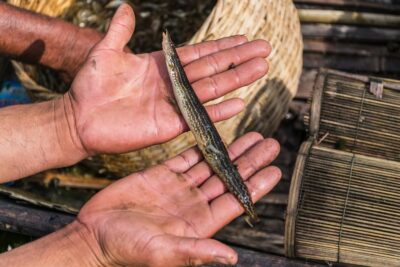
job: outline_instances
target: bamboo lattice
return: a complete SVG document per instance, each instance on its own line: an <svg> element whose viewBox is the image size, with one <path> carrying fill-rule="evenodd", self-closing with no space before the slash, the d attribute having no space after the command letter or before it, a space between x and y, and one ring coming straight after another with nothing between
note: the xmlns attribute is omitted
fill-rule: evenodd
<svg viewBox="0 0 400 267"><path fill-rule="evenodd" d="M309 124L310 131L310 135L319 140L324 136L327 136L322 140L321 145L342 150L364 155L374 156L391 160L400 161L400 144L398 136L400 129L400 81L389 80L385 79L348 74L336 71L328 70L323 70L319 75L315 87L310 116L305 118L306 124ZM370 88L375 84L383 87L382 99L370 92Z"/></svg>
<svg viewBox="0 0 400 267"><path fill-rule="evenodd" d="M303 161L304 165L296 167L304 168L302 175L298 176L298 188L291 187L291 194L298 189L298 203L292 203L287 219L293 228L291 238L286 237L287 256L294 256L303 258L371 266L400 266L400 181L399 177L400 169L400 163L345 152L305 143L299 158Z"/></svg>
<svg viewBox="0 0 400 267"><path fill-rule="evenodd" d="M301 146L292 178L287 210L285 241L286 256L369 266L400 266L400 171L399 152L400 144L397 137L400 127L400 82L372 77L360 76L329 70L322 70L316 79L310 114L306 119L309 124L310 139Z"/></svg>

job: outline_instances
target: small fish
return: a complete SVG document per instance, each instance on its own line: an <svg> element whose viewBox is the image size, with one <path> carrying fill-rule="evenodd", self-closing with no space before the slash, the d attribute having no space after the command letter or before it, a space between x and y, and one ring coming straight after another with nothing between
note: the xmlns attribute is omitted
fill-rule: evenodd
<svg viewBox="0 0 400 267"><path fill-rule="evenodd" d="M195 93L188 80L178 56L174 45L167 30L163 35L162 45L169 75L172 85L175 98L181 113L193 134L200 150L208 164L224 183L229 191L236 197L245 210L248 216L255 222L259 221L252 202L250 194L245 184L236 167L231 161L229 157L228 152L218 132L205 109ZM252 226L249 220L246 220L249 225Z"/></svg>

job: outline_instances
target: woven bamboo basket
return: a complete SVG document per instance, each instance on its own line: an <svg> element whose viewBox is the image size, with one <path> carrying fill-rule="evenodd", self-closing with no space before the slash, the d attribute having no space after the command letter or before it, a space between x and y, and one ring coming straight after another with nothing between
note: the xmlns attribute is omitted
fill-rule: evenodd
<svg viewBox="0 0 400 267"><path fill-rule="evenodd" d="M245 34L250 39L264 39L269 41L273 47L273 51L269 58L270 66L269 74L251 85L240 89L223 98L242 97L247 103L247 109L239 115L227 121L217 124L217 128L225 141L229 143L239 136L246 132L255 130L265 135L271 135L278 126L288 107L289 103L296 93L302 68L302 40L297 12L291 0L266 0L262 1L252 0L237 1L231 0L218 0L210 15L188 43L195 43L236 34ZM193 136L189 133L182 135L166 144L155 146L136 152L120 155L101 155L88 160L86 164L101 172L110 172L120 176L125 175L168 158L195 144ZM31 74L32 70L21 64L15 63L17 74L28 89L38 92L42 99L47 99L56 96L45 85L37 83ZM12 4L38 11L44 10L28 3L36 1L27 1L9 0ZM61 12L57 11L47 15L59 16ZM41 2L55 3L59 1L43 0ZM74 5L72 0L69 5ZM68 4L63 2L63 6Z"/></svg>
<svg viewBox="0 0 400 267"><path fill-rule="evenodd" d="M314 145L313 142L305 142L301 148L297 160L290 190L286 221L285 246L286 255L292 257L369 266L400 266L400 174L400 163L392 161L374 158Z"/></svg>
<svg viewBox="0 0 400 267"><path fill-rule="evenodd" d="M309 126L310 136L321 141L321 145L328 147L360 154L400 161L400 143L399 139L400 125L400 81L350 74L332 70L321 70L316 80L312 101L310 116L305 117L305 121Z"/></svg>
<svg viewBox="0 0 400 267"><path fill-rule="evenodd" d="M54 17L57 17L62 15L66 13L69 8L74 4L75 0L8 0L8 3L17 6L43 14Z"/></svg>

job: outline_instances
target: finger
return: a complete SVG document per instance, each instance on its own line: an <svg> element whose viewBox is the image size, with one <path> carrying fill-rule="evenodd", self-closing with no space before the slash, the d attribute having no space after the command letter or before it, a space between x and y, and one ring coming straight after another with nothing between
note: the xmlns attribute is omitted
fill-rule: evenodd
<svg viewBox="0 0 400 267"><path fill-rule="evenodd" d="M243 100L239 98L233 98L224 101L220 103L207 106L206 105L206 110L208 114L213 122L217 122L221 121L226 120L236 115L241 112L244 108L245 105Z"/></svg>
<svg viewBox="0 0 400 267"><path fill-rule="evenodd" d="M203 78L211 76L227 70L232 64L236 66L242 63L250 60L257 57L264 58L268 56L271 50L270 45L266 41L262 40L255 40L253 41L244 43L240 45L227 49L218 51L218 52L210 54L192 62L185 66L185 72L189 80L189 81L193 82Z"/></svg>
<svg viewBox="0 0 400 267"><path fill-rule="evenodd" d="M245 105L243 100L239 98L233 98L224 101L220 103L209 105L205 107L207 112L209 116L213 122L217 122L229 119L241 112L244 108ZM182 131L188 131L189 129L183 117L181 115L180 120L180 122L182 127Z"/></svg>
<svg viewBox="0 0 400 267"><path fill-rule="evenodd" d="M255 145L235 161L235 165L237 165L238 170L243 179L246 180L250 177L260 169L268 165L275 159L279 152L279 146L278 142L273 139L265 139ZM222 181L217 175L214 175L206 181L200 188L200 189L209 201L217 197L226 192L226 188Z"/></svg>
<svg viewBox="0 0 400 267"><path fill-rule="evenodd" d="M174 266L196 266L213 263L226 264L232 265L237 263L237 253L233 249L218 241L211 239L184 238L180 237L169 237L167 242L164 245L166 249L171 249L171 256L168 260L169 265ZM166 263L165 259L160 259Z"/></svg>
<svg viewBox="0 0 400 267"><path fill-rule="evenodd" d="M248 41L246 36L242 35L237 35L223 38L216 40L207 41L196 44L184 46L177 49L178 55L182 64L185 65L204 56L229 48L242 44Z"/></svg>
<svg viewBox="0 0 400 267"><path fill-rule="evenodd" d="M234 160L255 144L263 140L263 138L261 134L254 132L250 132L240 137L229 146L228 151L231 160ZM202 161L186 172L186 174L191 180L191 182L197 186L203 183L206 179L210 177L213 173L211 169L208 164L204 161Z"/></svg>
<svg viewBox="0 0 400 267"><path fill-rule="evenodd" d="M127 4L122 4L117 10L113 17L108 30L103 40L99 43L98 47L110 49L114 49L122 52L124 48L131 38L134 31L135 24L135 20L134 13L131 7Z"/></svg>
<svg viewBox="0 0 400 267"><path fill-rule="evenodd" d="M202 79L192 84L192 86L196 92L197 95L202 102L205 102L222 96L230 92L239 88L250 84L263 76L267 73L268 69L268 65L266 60L262 58L255 58L238 66L234 68L210 77Z"/></svg>
<svg viewBox="0 0 400 267"><path fill-rule="evenodd" d="M165 165L172 171L178 173L182 173L186 171L199 162L202 158L202 157L201 153L197 147L193 147L188 149L176 156L164 162L164 166Z"/></svg>
<svg viewBox="0 0 400 267"><path fill-rule="evenodd" d="M244 212L244 210L240 204L236 199L231 193L226 193L213 200L210 205L214 220L213 229L210 229L210 233L213 234L225 225L227 224ZM260 171L253 176L246 184L252 197L253 204L260 199L265 195L272 190L279 181L281 177L281 172L278 167L270 166Z"/></svg>

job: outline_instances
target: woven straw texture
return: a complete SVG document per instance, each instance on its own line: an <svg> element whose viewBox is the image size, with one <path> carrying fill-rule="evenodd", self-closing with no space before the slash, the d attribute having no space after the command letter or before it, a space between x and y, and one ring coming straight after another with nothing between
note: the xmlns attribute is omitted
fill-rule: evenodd
<svg viewBox="0 0 400 267"><path fill-rule="evenodd" d="M245 0L241 1L229 0L219 0L202 26L188 43L195 43L215 39L236 34L244 34L250 39L265 39L271 43L273 50L269 58L270 68L268 75L249 86L239 89L223 98L240 97L247 102L246 110L236 117L218 124L217 127L225 142L230 143L237 137L248 131L257 131L267 136L272 134L279 124L297 90L302 67L302 40L297 12L291 0L265 0L261 1L255 0ZM109 172L119 175L125 175L161 161L175 155L188 147L195 145L194 138L188 132L165 144L152 147L136 152L115 156L101 155L87 161L88 165L103 171ZM44 87L34 82L26 68L16 63L17 67L17 73L26 87L36 91L43 95L42 99L51 98L55 94L47 94ZM31 1L22 1L12 0L14 4L36 10L36 6L26 3ZM46 13L50 15L60 15L58 11L52 14ZM49 3L58 2L48 0Z"/></svg>
<svg viewBox="0 0 400 267"><path fill-rule="evenodd" d="M75 0L8 0L8 3L17 6L34 11L38 13L44 14L49 16L56 17L63 15L70 7L74 4Z"/></svg>

